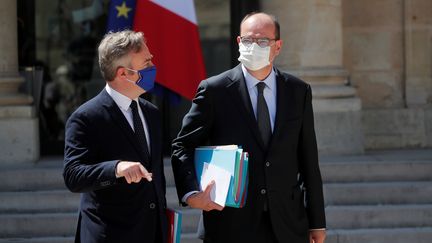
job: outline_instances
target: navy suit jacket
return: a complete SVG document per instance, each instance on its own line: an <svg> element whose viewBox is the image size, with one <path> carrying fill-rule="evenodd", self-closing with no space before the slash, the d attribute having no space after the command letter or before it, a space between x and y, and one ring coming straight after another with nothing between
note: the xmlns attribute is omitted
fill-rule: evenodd
<svg viewBox="0 0 432 243"><path fill-rule="evenodd" d="M141 149L132 129L118 106L104 89L101 93L78 108L67 121L66 128L64 163L64 169L63 174L66 186L73 192L82 192L76 238L76 242L94 243L99 242L153 242L156 232L162 232L163 237L166 237L167 221L165 214L166 203L165 196L165 178L163 172L161 130L161 119L157 108L149 102L140 99L139 104L142 110L149 129L151 152L151 161L146 161L145 152ZM137 183L128 184L124 178L115 178L115 167L120 160L133 161L139 161L154 175L151 183L144 179Z"/></svg>
<svg viewBox="0 0 432 243"><path fill-rule="evenodd" d="M199 190L194 168L194 148L203 145L221 145L236 144L242 146L244 150L249 153L249 181L247 199L245 207L241 209L226 207L221 211L204 212L205 238L207 242L257 242L252 232L256 232L265 204L267 204L274 232L279 242L304 243L309 242L308 235L309 229L325 228L324 204L321 178L318 162L318 157L311 98L311 89L309 85L297 78L276 69L277 96L276 101L276 115L274 129L269 145L265 146L260 135L241 67L239 66L201 82L189 112L184 118L182 128L178 136L173 142L172 164L179 198L191 191ZM304 204L304 191L306 191L306 204ZM304 187L299 186L303 183Z"/></svg>

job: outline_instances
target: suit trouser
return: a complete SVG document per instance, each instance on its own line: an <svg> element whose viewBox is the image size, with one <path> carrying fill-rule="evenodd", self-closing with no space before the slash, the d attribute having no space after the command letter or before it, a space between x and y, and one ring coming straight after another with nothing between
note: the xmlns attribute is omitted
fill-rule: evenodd
<svg viewBox="0 0 432 243"><path fill-rule="evenodd" d="M262 214L260 222L257 233L257 242L270 243L278 243L278 242L273 230L269 212L265 210Z"/></svg>
<svg viewBox="0 0 432 243"><path fill-rule="evenodd" d="M277 239L272 228L272 226L269 212L267 211L263 211L261 217L257 230L253 232L250 234L254 234L253 241L254 242L247 242L250 243L278 243ZM208 241L204 240L204 243L214 243L209 241ZM233 242L227 241L229 242L222 242L225 243L235 243ZM237 243L243 243L241 242L234 242Z"/></svg>

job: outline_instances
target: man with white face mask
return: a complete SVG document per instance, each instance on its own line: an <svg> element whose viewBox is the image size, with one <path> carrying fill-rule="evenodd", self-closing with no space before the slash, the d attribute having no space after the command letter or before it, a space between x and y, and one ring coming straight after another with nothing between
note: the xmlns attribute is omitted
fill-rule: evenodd
<svg viewBox="0 0 432 243"><path fill-rule="evenodd" d="M177 138L173 142L173 152L172 161L178 196L182 203L203 210L205 234L204 242L211 243L249 242L270 243L306 243L310 242L323 243L325 238L325 220L322 182L318 162L318 157L311 100L312 96L310 86L301 80L279 70L273 66L274 59L280 53L282 46L279 24L274 17L264 13L251 13L244 18L240 27L241 34L237 39L240 55L238 59L241 63L235 68L201 82L189 113L184 118L182 128ZM203 191L199 190L194 167L194 149L200 145L215 145L238 144L249 154L249 182L246 203L243 208L221 207L210 200L209 191L215 185L210 185Z"/></svg>

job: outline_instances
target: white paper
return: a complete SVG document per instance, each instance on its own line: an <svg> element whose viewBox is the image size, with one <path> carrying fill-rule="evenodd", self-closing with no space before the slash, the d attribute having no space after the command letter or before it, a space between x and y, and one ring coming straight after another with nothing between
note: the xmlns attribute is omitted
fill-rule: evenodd
<svg viewBox="0 0 432 243"><path fill-rule="evenodd" d="M210 193L211 200L223 207L225 206L226 199L229 188L231 177L231 173L226 170L219 167L205 162L204 164L203 171L200 183L203 191L211 181L216 181Z"/></svg>

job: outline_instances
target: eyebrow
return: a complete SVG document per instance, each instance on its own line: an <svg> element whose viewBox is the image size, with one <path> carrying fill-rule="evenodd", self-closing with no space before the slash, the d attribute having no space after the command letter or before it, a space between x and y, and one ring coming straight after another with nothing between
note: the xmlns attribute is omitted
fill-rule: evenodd
<svg viewBox="0 0 432 243"><path fill-rule="evenodd" d="M152 60L153 56L150 56L150 57L144 60L143 64L147 65L145 64L147 64Z"/></svg>

